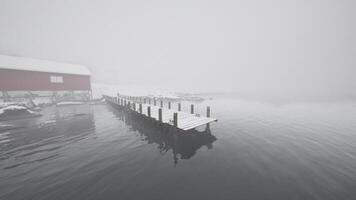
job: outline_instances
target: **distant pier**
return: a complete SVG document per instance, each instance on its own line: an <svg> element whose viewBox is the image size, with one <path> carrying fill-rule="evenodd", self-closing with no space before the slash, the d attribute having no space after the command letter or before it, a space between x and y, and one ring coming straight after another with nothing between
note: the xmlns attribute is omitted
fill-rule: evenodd
<svg viewBox="0 0 356 200"><path fill-rule="evenodd" d="M211 117L210 107L208 106L206 110L206 115L204 116L194 113L194 106L195 105L191 104L190 109L190 113L182 112L181 109L181 104L177 102L177 110L172 108L172 103L168 101L168 106L166 107L163 106L163 101L157 102L159 101L155 98L152 99L147 97L144 98L140 97L135 97L123 95L118 95L114 97L105 95L103 96L106 101L118 107L135 113L144 117L152 119L159 123L168 125L184 131L191 130L204 125L210 126L208 125L213 122L217 122L217 119Z"/></svg>

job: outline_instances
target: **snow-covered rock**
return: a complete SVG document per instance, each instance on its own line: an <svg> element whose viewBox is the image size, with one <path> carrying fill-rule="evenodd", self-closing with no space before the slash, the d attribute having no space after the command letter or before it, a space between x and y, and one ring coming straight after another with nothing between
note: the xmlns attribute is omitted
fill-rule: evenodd
<svg viewBox="0 0 356 200"><path fill-rule="evenodd" d="M34 117L41 116L41 115L35 112L24 106L20 105L11 105L1 108L0 109L0 120L8 120L21 118Z"/></svg>
<svg viewBox="0 0 356 200"><path fill-rule="evenodd" d="M19 111L22 110L27 112L31 114L33 113L35 113L27 108L27 107L19 105L10 105L8 106L7 106L3 108L0 109L0 115L5 114L7 112L15 111Z"/></svg>

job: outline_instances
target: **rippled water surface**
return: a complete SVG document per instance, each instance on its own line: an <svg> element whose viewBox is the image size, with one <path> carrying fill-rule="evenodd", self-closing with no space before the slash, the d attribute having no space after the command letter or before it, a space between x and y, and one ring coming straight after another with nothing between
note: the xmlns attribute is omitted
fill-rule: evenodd
<svg viewBox="0 0 356 200"><path fill-rule="evenodd" d="M211 125L210 132L204 132L204 127L197 131L185 134L163 129L112 108L108 105L87 105L45 108L41 118L5 122L16 127L8 130L2 129L0 133L0 199L8 200L17 199L150 199L298 199L356 199L356 104L351 102L274 104L261 102L252 102L226 98L219 98L197 105L197 112L203 113L205 104L211 105L213 117L219 118L219 122Z"/></svg>

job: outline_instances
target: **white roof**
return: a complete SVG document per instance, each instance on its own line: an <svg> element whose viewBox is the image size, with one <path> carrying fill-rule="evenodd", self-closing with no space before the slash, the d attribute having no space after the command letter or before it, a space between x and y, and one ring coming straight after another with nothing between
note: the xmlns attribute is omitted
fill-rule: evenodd
<svg viewBox="0 0 356 200"><path fill-rule="evenodd" d="M65 63L53 62L54 61L41 60L29 58L10 56L4 55L0 55L0 69L11 69L16 70L33 71L46 72L57 73L70 74L87 75L91 75L91 72L84 66Z"/></svg>

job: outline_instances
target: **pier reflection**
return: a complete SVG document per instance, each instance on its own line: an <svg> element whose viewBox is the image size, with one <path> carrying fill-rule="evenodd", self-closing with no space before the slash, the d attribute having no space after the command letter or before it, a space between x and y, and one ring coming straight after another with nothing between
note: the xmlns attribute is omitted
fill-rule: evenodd
<svg viewBox="0 0 356 200"><path fill-rule="evenodd" d="M137 114L124 111L119 111L114 108L111 108L113 114L117 116L118 119L122 120L126 124L131 127L132 131L137 131L143 139L145 141L150 144L153 143L158 144L158 149L160 153L164 153L168 152L172 149L174 164L177 164L179 159L190 159L196 154L197 150L204 146L211 150L213 147L213 142L218 139L213 135L211 133L210 129L208 128L203 131L191 130L187 131L183 131L177 130L165 125L159 124L155 122L150 119L145 118Z"/></svg>

